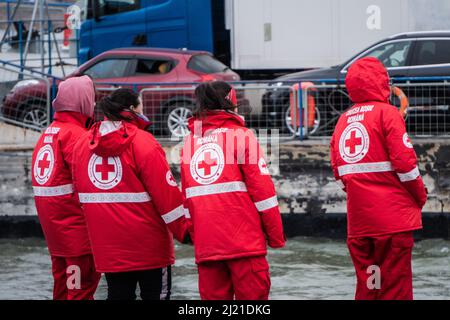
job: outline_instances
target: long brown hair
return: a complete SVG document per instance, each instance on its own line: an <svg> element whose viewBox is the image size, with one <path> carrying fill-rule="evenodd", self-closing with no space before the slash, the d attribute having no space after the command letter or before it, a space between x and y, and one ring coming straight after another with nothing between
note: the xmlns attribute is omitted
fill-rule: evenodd
<svg viewBox="0 0 450 320"><path fill-rule="evenodd" d="M199 118L204 117L207 111L218 110L233 111L237 107L230 100L226 98L232 89L231 85L223 81L212 81L203 83L198 86L195 91L196 102L196 106L193 111L193 116Z"/></svg>
<svg viewBox="0 0 450 320"><path fill-rule="evenodd" d="M102 98L99 102L99 106L104 115L110 120L115 121L120 121L122 120L127 121L131 120L125 116L120 113L125 110L129 110L129 106L137 107L140 103L139 99L139 95L130 89L125 88L121 88L116 90L111 94Z"/></svg>

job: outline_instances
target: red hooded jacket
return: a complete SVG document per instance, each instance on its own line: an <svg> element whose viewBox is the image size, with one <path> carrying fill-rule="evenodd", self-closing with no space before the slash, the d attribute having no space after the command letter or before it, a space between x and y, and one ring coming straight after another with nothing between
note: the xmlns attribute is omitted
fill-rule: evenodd
<svg viewBox="0 0 450 320"><path fill-rule="evenodd" d="M86 127L88 119L94 115L95 92L93 84L89 77L84 77L71 78L60 83L57 96L53 103L53 107L55 110L54 121L42 134L35 147L32 157L32 182L35 198L35 203L38 215L47 243L51 256L70 257L75 257L91 253L87 230L83 212L77 196L73 193L72 175L71 170L74 163L73 148L78 139L87 131Z"/></svg>
<svg viewBox="0 0 450 320"><path fill-rule="evenodd" d="M189 124L191 134L186 138L182 153L181 173L183 193L186 199L185 206L191 216L193 229L191 234L195 248L196 263L264 255L268 252L266 243L275 248L284 247L285 239L275 189L258 142L252 132L245 127L242 118L235 114L223 111L210 112L200 122L191 117Z"/></svg>
<svg viewBox="0 0 450 320"><path fill-rule="evenodd" d="M349 69L346 79L346 86L351 99L355 104L340 117L331 140L331 162L335 177L347 193L348 227L348 238L384 235L421 229L421 210L426 201L427 195L417 164L416 154L406 132L405 122L396 108L388 104L390 95L389 76L383 65L375 58L370 57L358 60Z"/></svg>
<svg viewBox="0 0 450 320"><path fill-rule="evenodd" d="M82 135L86 132L85 125L87 118L79 113L68 112L55 113L54 121L45 131L38 141L32 156L32 182L35 198L35 203L40 221L51 256L74 257L91 253L85 219L81 206L73 190L71 169L74 163L73 150L74 145Z"/></svg>
<svg viewBox="0 0 450 320"><path fill-rule="evenodd" d="M122 272L154 269L174 264L174 249L172 232L178 241L184 241L187 234L181 193L172 175L163 150L151 134L138 128L139 122L119 122L103 121L95 125L88 134L84 135L76 145L74 155L77 160L73 172L74 184L84 209L96 267L98 272Z"/></svg>

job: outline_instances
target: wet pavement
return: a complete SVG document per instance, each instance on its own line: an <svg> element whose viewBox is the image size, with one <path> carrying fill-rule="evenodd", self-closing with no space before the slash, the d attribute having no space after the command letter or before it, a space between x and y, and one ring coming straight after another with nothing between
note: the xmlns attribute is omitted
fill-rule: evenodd
<svg viewBox="0 0 450 320"><path fill-rule="evenodd" d="M270 250L268 257L271 268L272 289L270 298L291 300L296 299L353 299L355 281L353 267L344 241L339 241L315 238L295 238L289 240L286 247L281 250ZM50 262L45 243L42 239L10 240L0 240L0 299L51 299L52 285ZM426 240L416 243L413 255L413 264L415 295L415 299L450 299L450 241L438 240ZM197 276L192 247L177 245L176 250L177 261L173 271L173 299L199 299L197 284ZM96 294L96 299L106 299L106 284L103 277Z"/></svg>

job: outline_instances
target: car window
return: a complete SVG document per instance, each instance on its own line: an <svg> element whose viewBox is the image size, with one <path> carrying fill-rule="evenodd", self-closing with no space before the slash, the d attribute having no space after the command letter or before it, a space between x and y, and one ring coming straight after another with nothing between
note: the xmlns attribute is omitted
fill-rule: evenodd
<svg viewBox="0 0 450 320"><path fill-rule="evenodd" d="M188 68L195 71L208 74L224 72L228 67L221 62L217 60L213 57L207 54L202 54L200 55L196 55L191 58L188 64Z"/></svg>
<svg viewBox="0 0 450 320"><path fill-rule="evenodd" d="M83 73L89 76L94 79L111 78L119 78L127 76L127 68L129 60L125 59L108 59L102 61L87 69Z"/></svg>
<svg viewBox="0 0 450 320"><path fill-rule="evenodd" d="M140 0L99 0L99 4L100 16L111 15L124 12L131 11L135 10L140 8Z"/></svg>
<svg viewBox="0 0 450 320"><path fill-rule="evenodd" d="M172 61L168 60L160 60L142 59L138 59L137 62L135 72L134 72L136 76L153 75L157 75L166 74L170 72L173 68L174 63L173 65Z"/></svg>
<svg viewBox="0 0 450 320"><path fill-rule="evenodd" d="M418 41L416 47L415 51L415 55L413 65L424 65L439 64L450 63L450 40L427 40L423 41Z"/></svg>
<svg viewBox="0 0 450 320"><path fill-rule="evenodd" d="M364 55L364 57L374 57L378 59L383 63L386 68L395 67L399 67L406 66L408 54L411 47L411 41L404 41L400 42L393 42L378 46L371 51Z"/></svg>

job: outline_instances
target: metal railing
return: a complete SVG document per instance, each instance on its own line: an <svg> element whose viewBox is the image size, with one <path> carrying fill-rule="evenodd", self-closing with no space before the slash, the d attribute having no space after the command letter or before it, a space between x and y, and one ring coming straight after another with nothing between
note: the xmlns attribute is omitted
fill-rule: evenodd
<svg viewBox="0 0 450 320"><path fill-rule="evenodd" d="M0 121L33 130L40 131L51 123L51 99L53 83L52 79L35 72L30 72L27 70L22 70L6 65L0 65L0 99L1 103L0 114Z"/></svg>
<svg viewBox="0 0 450 320"><path fill-rule="evenodd" d="M196 105L194 91L198 83L144 83L134 84L126 83L114 84L96 83L97 99L99 99L113 90L120 87L131 88L139 93L143 105L144 113L152 123L151 130L154 135L160 139L171 140L179 140L189 133L187 126L188 119ZM238 105L238 113L244 117L247 127L257 130L267 130L269 134L275 129L282 139L293 139L297 130L297 122L292 122L292 118L297 118L299 110L290 108L288 104L271 105L265 101L265 94L273 88L273 82L236 82L232 83L237 93ZM299 100L299 92L290 86L283 86L276 88L286 90L289 94L291 100ZM100 110L96 110L96 118L100 119L103 117Z"/></svg>
<svg viewBox="0 0 450 320"><path fill-rule="evenodd" d="M78 30L69 30L66 25L68 17L66 11L70 4L64 3L28 2L8 0L0 0L0 7L2 10L0 17L0 50L3 60L18 64L24 68L33 68L49 74L54 74L58 76L65 76L71 72L78 64L78 59L79 39Z"/></svg>
<svg viewBox="0 0 450 320"><path fill-rule="evenodd" d="M404 93L408 100L408 107L405 121L410 134L416 136L450 136L450 83L446 82L438 83L429 83L425 82L421 83L396 84ZM391 97L392 103L398 107L400 103L398 98Z"/></svg>
<svg viewBox="0 0 450 320"><path fill-rule="evenodd" d="M398 78L393 80L393 87L401 90L392 90L390 103L399 108L406 107L405 118L407 129L410 135L418 137L424 136L429 137L450 136L450 81L450 77L425 77L423 78ZM353 105L344 86L337 84L311 84L302 89L302 105L299 109L304 111L304 121L315 121L314 129L308 131L308 127L300 126L304 132L297 132L298 136L320 137L331 136L337 121L342 113Z"/></svg>
<svg viewBox="0 0 450 320"><path fill-rule="evenodd" d="M296 82L256 81L232 82L238 94L239 112L245 119L248 127L258 130L277 130L281 138L288 140L331 136L337 121L341 114L352 105L344 86L333 80ZM34 129L41 129L52 120L51 102L56 93L57 85L60 78L12 63L0 60L0 82L1 120ZM107 83L96 81L97 99L120 87L131 88L141 96L145 115L149 117L152 124L151 131L159 139L179 139L187 133L187 121L195 105L194 91L198 83ZM394 79L394 85L402 90L407 98L408 104L406 122L409 133L414 136L430 136L435 137L448 136L450 132L450 77L428 77L426 78L408 78ZM397 96L392 95L390 103L399 107L405 101L400 101ZM96 110L96 120L103 119L100 110Z"/></svg>

